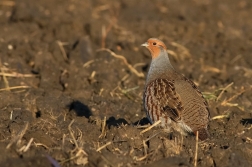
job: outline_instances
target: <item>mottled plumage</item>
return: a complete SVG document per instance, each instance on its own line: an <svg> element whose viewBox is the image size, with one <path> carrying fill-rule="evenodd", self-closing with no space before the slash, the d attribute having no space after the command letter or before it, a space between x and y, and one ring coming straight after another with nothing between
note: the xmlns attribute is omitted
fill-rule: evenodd
<svg viewBox="0 0 252 167"><path fill-rule="evenodd" d="M145 88L143 100L145 109L148 117L151 123L161 120L161 126L167 129L173 128L183 133L192 133L196 134L197 130L199 133L199 138L202 140L207 139L209 135L207 129L208 124L210 115L207 102L203 97L201 93L193 82L175 71L171 64L167 53L165 44L161 41L155 38L151 38L142 46L146 46L150 52L152 56L152 60L148 74Z"/></svg>

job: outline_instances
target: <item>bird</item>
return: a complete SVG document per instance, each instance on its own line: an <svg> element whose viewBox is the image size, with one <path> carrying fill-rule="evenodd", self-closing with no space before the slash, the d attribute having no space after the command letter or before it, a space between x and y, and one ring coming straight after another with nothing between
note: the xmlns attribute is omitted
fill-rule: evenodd
<svg viewBox="0 0 252 167"><path fill-rule="evenodd" d="M166 45L160 40L156 38L150 38L141 46L145 46L149 51L152 57L152 60L147 74L145 86L143 96L143 102L147 117L152 124L160 120L161 121L160 126L166 129L179 131L182 135L196 135L198 131L198 139L203 140L209 138L208 126L210 118L210 113L207 101L206 100L194 82L184 76L184 75L177 72L172 65L168 56L167 49Z"/></svg>

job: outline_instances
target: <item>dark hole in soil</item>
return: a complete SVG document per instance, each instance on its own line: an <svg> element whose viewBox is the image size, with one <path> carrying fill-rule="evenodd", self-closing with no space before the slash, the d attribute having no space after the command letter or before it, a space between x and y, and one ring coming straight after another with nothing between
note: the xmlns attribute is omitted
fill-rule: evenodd
<svg viewBox="0 0 252 167"><path fill-rule="evenodd" d="M36 118L42 117L41 116L41 111L38 111L34 114L36 114Z"/></svg>
<svg viewBox="0 0 252 167"><path fill-rule="evenodd" d="M150 123L148 119L148 117L147 119L146 117L134 123L134 125L141 125L139 126L148 125L146 124Z"/></svg>
<svg viewBox="0 0 252 167"><path fill-rule="evenodd" d="M222 146L219 148L224 149L228 149L230 147L228 146Z"/></svg>
<svg viewBox="0 0 252 167"><path fill-rule="evenodd" d="M149 149L150 146L150 141L147 141L146 144Z"/></svg>
<svg viewBox="0 0 252 167"><path fill-rule="evenodd" d="M116 120L115 117L110 117L106 122L106 123L110 129L111 126L118 126L122 124L129 124L125 119L121 118L120 118Z"/></svg>
<svg viewBox="0 0 252 167"><path fill-rule="evenodd" d="M169 139L172 140L173 138L173 133L170 133L169 135Z"/></svg>
<svg viewBox="0 0 252 167"><path fill-rule="evenodd" d="M92 114L91 109L90 111L89 107L77 100L78 101L74 101L67 106L69 109L69 111L74 110L76 112L77 116L86 116L84 117L89 118Z"/></svg>
<svg viewBox="0 0 252 167"><path fill-rule="evenodd" d="M252 124L252 118L248 118L250 119L243 119L239 122L244 125L251 124Z"/></svg>
<svg viewBox="0 0 252 167"><path fill-rule="evenodd" d="M148 68L149 68L149 64L147 64L143 66L142 69L143 71L147 72Z"/></svg>

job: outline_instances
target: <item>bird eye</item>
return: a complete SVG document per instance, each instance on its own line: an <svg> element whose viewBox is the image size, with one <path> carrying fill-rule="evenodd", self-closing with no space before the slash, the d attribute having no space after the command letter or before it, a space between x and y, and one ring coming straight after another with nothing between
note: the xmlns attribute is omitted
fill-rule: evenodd
<svg viewBox="0 0 252 167"><path fill-rule="evenodd" d="M153 45L156 45L158 43L154 42L153 41Z"/></svg>

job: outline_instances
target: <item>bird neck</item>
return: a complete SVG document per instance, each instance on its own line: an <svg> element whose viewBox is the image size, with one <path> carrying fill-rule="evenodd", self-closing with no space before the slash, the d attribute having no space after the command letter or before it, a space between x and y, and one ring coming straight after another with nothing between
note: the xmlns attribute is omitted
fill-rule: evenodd
<svg viewBox="0 0 252 167"><path fill-rule="evenodd" d="M161 49L160 55L154 58L153 58L150 66L147 78L147 82L150 82L158 78L165 76L169 76L170 74L171 73L175 71L173 67L170 62L167 52L165 50Z"/></svg>

